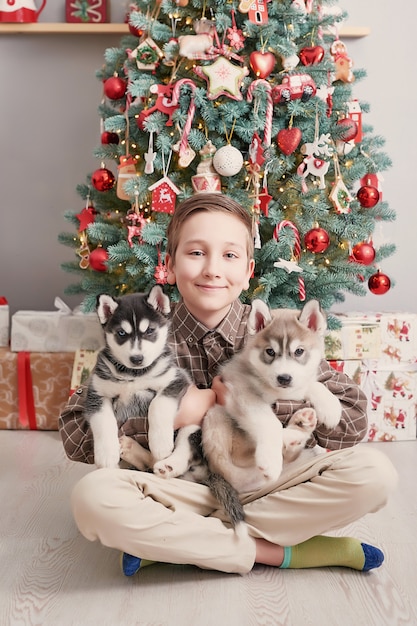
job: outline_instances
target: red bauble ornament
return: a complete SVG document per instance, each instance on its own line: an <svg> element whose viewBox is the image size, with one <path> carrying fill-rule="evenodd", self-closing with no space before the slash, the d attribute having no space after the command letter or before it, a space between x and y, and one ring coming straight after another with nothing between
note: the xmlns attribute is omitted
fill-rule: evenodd
<svg viewBox="0 0 417 626"><path fill-rule="evenodd" d="M357 198L363 208L372 208L378 203L379 199L379 192L377 188L370 185L365 185L358 190L357 194Z"/></svg>
<svg viewBox="0 0 417 626"><path fill-rule="evenodd" d="M255 51L251 53L249 58L251 67L256 76L262 79L267 78L274 68L276 63L276 58L272 52Z"/></svg>
<svg viewBox="0 0 417 626"><path fill-rule="evenodd" d="M112 189L115 183L115 177L111 171L104 167L103 167L92 173L91 181L94 187L99 191L104 192L108 191Z"/></svg>
<svg viewBox="0 0 417 626"><path fill-rule="evenodd" d="M316 227L307 232L304 238L304 242L308 250L313 253L321 253L325 251L328 247L330 243L330 239L328 233L324 229Z"/></svg>
<svg viewBox="0 0 417 626"><path fill-rule="evenodd" d="M302 49L299 53L299 57L303 65L307 66L319 64L323 60L325 52L321 46L309 46L311 47L306 47Z"/></svg>
<svg viewBox="0 0 417 626"><path fill-rule="evenodd" d="M124 97L126 93L127 86L127 82L126 80L116 76L113 76L104 81L104 92L106 96L110 99L114 100L118 100Z"/></svg>
<svg viewBox="0 0 417 626"><path fill-rule="evenodd" d="M370 243L366 242L360 242L353 247L352 252L352 260L356 262L364 265L368 265L372 264L375 258L375 249Z"/></svg>
<svg viewBox="0 0 417 626"><path fill-rule="evenodd" d="M337 122L337 126L342 128L343 130L340 135L340 139L345 142L349 142L355 138L358 132L358 125L353 119L347 118L342 118Z"/></svg>
<svg viewBox="0 0 417 626"><path fill-rule="evenodd" d="M126 24L127 22L130 33L137 37L141 37L142 36L144 31L130 24L129 19L133 12L139 13L139 11L135 11L132 6L132 12L129 12L126 14L125 21Z"/></svg>
<svg viewBox="0 0 417 626"><path fill-rule="evenodd" d="M383 295L388 292L391 286L391 282L388 276L382 273L378 269L378 272L370 277L368 281L368 285L369 289L373 294L378 295Z"/></svg>
<svg viewBox="0 0 417 626"><path fill-rule="evenodd" d="M101 135L101 143L104 144L118 144L119 142L119 136L117 133L113 132L104 131Z"/></svg>
<svg viewBox="0 0 417 626"><path fill-rule="evenodd" d="M279 148L285 155L289 155L293 153L297 148L302 138L302 133L300 129L296 127L292 127L294 128L283 129L279 131L276 138L277 144Z"/></svg>
<svg viewBox="0 0 417 626"><path fill-rule="evenodd" d="M107 271L107 265L106 263L108 259L108 252L103 248L98 248L90 252L89 259L89 263L92 269L102 272Z"/></svg>

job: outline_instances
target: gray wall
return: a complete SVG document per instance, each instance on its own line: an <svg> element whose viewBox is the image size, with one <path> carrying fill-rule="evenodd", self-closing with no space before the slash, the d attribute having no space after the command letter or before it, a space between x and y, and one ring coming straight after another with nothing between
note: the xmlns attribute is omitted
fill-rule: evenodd
<svg viewBox="0 0 417 626"><path fill-rule="evenodd" d="M71 276L61 270L60 263L74 258L72 251L57 242L58 233L72 228L63 218L65 211L83 209L75 189L98 164L92 153L100 137L97 109L101 96L101 86L94 73L102 65L104 49L117 45L121 37L114 35L0 35L0 140L2 160L0 170L0 294L8 298L12 313L18 309L52 310L55 295L60 296L72 307L80 300L63 295L65 286L71 282ZM417 263L417 215L413 149L417 138L416 127L417 96L415 88L415 24L417 20L417 4L408 2L406 11L395 11L391 5L374 0L348 0L340 4L350 13L349 25L370 26L372 35L361 39L345 39L349 53L356 67L366 68L368 78L355 86L355 95L371 104L371 111L365 121L373 125L375 133L386 138L386 150L393 162L393 167L384 174L383 196L397 212L397 221L383 226L376 237L397 243L398 253L383 263L382 269L396 281L396 286L385 296L368 295L364 298L349 296L337 310L354 310L417 311L417 304L413 288ZM40 21L64 21L64 1L49 0ZM112 1L112 21L122 22L128 2Z"/></svg>

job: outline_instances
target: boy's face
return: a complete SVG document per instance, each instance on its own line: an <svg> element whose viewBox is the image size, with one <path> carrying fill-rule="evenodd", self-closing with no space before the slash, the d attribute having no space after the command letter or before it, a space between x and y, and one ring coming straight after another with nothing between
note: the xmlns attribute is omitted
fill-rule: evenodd
<svg viewBox="0 0 417 626"><path fill-rule="evenodd" d="M248 259L247 246L247 228L234 216L219 212L206 212L202 211L190 216L182 227L174 260L167 254L166 263L168 271L168 283L172 284L176 283L179 291L187 308L197 319L210 328L216 327L227 314L233 301L237 299L243 289L248 289L249 279L253 271L254 261Z"/></svg>

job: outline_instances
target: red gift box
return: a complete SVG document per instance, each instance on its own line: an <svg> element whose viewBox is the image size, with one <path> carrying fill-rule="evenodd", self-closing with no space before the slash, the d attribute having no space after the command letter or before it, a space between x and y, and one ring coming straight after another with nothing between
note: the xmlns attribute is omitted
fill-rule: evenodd
<svg viewBox="0 0 417 626"><path fill-rule="evenodd" d="M71 23L99 23L108 22L109 18L107 6L107 0L66 0L66 22Z"/></svg>
<svg viewBox="0 0 417 626"><path fill-rule="evenodd" d="M74 358L74 353L35 353L23 352L15 353L6 348L0 348L0 429L57 430L60 411L67 402L70 388L71 376Z"/></svg>

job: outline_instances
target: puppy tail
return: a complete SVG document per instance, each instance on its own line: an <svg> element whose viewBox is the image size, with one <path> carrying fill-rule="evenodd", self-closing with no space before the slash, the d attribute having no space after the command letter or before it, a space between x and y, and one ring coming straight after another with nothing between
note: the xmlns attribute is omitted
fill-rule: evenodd
<svg viewBox="0 0 417 626"><path fill-rule="evenodd" d="M247 534L246 527L244 523L245 516L243 507L240 501L238 492L234 488L233 486L220 475L215 473L210 473L207 479L204 481L214 496L219 502L226 512L237 534Z"/></svg>

